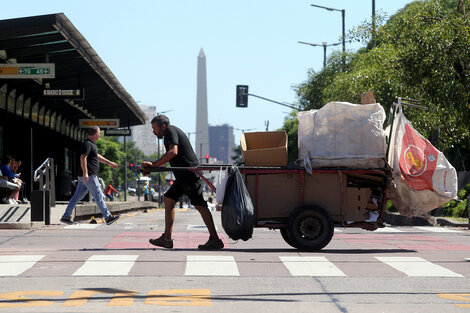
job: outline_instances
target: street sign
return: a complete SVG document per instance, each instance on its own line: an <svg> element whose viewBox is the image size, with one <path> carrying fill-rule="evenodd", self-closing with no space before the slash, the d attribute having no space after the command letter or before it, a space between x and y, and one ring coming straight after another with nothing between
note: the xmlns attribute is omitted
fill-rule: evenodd
<svg viewBox="0 0 470 313"><path fill-rule="evenodd" d="M131 129L107 129L103 131L106 136L131 136Z"/></svg>
<svg viewBox="0 0 470 313"><path fill-rule="evenodd" d="M79 122L79 127L82 128L87 128L93 126L97 126L101 128L118 128L119 126L119 119L80 119Z"/></svg>
<svg viewBox="0 0 470 313"><path fill-rule="evenodd" d="M84 90L82 89L44 89L43 92L42 98L49 99L62 99L79 100L83 100L84 98Z"/></svg>
<svg viewBox="0 0 470 313"><path fill-rule="evenodd" d="M5 79L13 79L42 78L55 78L55 63L40 63L36 64L28 63L17 64L0 64L0 78Z"/></svg>

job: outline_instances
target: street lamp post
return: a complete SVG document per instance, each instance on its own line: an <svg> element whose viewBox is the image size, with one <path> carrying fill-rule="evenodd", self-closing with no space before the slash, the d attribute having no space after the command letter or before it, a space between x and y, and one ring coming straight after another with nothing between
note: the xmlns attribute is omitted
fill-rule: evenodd
<svg viewBox="0 0 470 313"><path fill-rule="evenodd" d="M337 11L342 13L342 43L343 53L342 58L343 72L345 69L345 55L346 51L345 46L345 9L341 9L341 10L333 8L321 6L313 4L311 4L311 6L321 8L330 11Z"/></svg>
<svg viewBox="0 0 470 313"><path fill-rule="evenodd" d="M309 45L311 46L323 46L324 57L323 66L325 69L326 65L326 48L329 46L336 46L341 44L342 43L327 44L327 42L322 42L322 44L320 45L321 44L310 43L306 42L298 41L298 43L303 44Z"/></svg>

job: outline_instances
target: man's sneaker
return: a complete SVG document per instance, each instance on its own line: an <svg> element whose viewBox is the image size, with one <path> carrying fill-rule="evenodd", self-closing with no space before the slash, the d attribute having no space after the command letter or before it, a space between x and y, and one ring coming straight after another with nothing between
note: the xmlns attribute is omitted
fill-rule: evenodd
<svg viewBox="0 0 470 313"><path fill-rule="evenodd" d="M109 225L110 225L115 222L120 218L120 215L112 215L107 218L109 219L106 219L106 224Z"/></svg>
<svg viewBox="0 0 470 313"><path fill-rule="evenodd" d="M75 225L78 224L70 219L72 218L66 218L62 217L60 220L60 222L70 225Z"/></svg>
<svg viewBox="0 0 470 313"><path fill-rule="evenodd" d="M225 246L224 245L221 239L209 237L209 239L204 245L200 245L197 247L201 250L216 250L221 249Z"/></svg>
<svg viewBox="0 0 470 313"><path fill-rule="evenodd" d="M164 238L164 234L162 234L161 237L152 239L149 239L149 243L153 245L162 247L170 249L174 248L173 247L173 240Z"/></svg>
<svg viewBox="0 0 470 313"><path fill-rule="evenodd" d="M8 198L4 198L0 201L4 204L10 204L9 199Z"/></svg>

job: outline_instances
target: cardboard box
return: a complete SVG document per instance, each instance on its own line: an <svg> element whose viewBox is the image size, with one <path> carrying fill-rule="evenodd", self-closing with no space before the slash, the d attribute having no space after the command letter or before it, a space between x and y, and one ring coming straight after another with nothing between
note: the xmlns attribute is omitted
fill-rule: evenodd
<svg viewBox="0 0 470 313"><path fill-rule="evenodd" d="M271 132L257 132L243 133L240 142L241 142L242 156L243 160L246 166L287 166L287 135L285 131L273 131Z"/></svg>

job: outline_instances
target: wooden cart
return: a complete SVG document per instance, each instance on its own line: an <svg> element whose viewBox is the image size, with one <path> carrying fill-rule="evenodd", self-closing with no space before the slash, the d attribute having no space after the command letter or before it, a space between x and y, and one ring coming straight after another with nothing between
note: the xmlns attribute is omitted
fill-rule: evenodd
<svg viewBox="0 0 470 313"><path fill-rule="evenodd" d="M284 240L290 245L300 250L309 251L318 251L325 247L332 239L335 225L345 227L358 227L370 230L374 230L381 226L385 213L385 206L387 198L387 187L390 181L390 168L363 169L341 168L317 168L312 170L312 174L308 174L303 167L253 167L239 166L240 173L244 175L247 188L254 206L256 218L256 227L264 227L272 229L279 229ZM203 175L203 171L217 171L226 168L231 165L204 165L196 167L186 168L162 167L150 170L158 172L166 171L189 170L193 171L203 178L212 190L216 191L212 183Z"/></svg>

